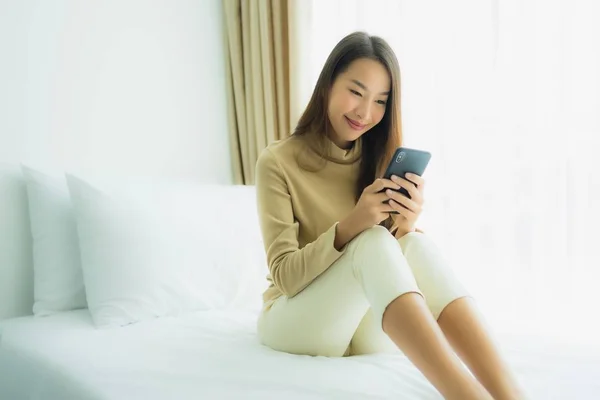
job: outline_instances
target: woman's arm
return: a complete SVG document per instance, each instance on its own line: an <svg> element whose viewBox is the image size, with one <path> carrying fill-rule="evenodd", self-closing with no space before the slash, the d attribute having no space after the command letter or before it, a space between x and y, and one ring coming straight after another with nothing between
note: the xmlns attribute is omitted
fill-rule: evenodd
<svg viewBox="0 0 600 400"><path fill-rule="evenodd" d="M259 157L256 167L256 187L259 219L270 273L274 283L286 296L293 297L307 286L337 260L343 253L343 249L339 252L334 246L337 223L333 225L315 240L300 249L298 239L299 225L294 216L292 206L292 201L284 174L275 156L269 149L265 149Z"/></svg>

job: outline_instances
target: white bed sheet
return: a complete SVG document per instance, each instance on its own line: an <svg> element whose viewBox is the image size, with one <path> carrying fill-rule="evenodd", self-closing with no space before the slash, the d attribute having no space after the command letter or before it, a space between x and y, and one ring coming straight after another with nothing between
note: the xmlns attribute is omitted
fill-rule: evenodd
<svg viewBox="0 0 600 400"><path fill-rule="evenodd" d="M341 358L297 356L273 351L257 343L255 331L255 315L247 312L200 312L173 318L167 318L110 330L93 329L88 310L79 310L43 318L27 317L0 322L0 400L39 399L59 400L126 399L262 399L440 399L433 388L405 357L397 355L375 355ZM505 352L534 399L600 399L600 358L598 354L571 347L551 347L538 340L504 340Z"/></svg>

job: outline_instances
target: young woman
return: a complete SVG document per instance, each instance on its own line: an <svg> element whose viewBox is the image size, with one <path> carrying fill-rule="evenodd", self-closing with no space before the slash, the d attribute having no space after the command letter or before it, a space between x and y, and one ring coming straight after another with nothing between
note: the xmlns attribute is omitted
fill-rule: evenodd
<svg viewBox="0 0 600 400"><path fill-rule="evenodd" d="M357 32L342 39L330 54L320 75L311 99L292 136L272 144L260 154L256 168L256 182L261 228L268 260L271 284L264 294L264 308L258 322L258 332L262 343L276 350L305 355L342 356L401 350L446 399L523 399L516 381L499 353L467 292L453 274L430 238L414 228L423 204L424 181L420 176L394 177L390 180L380 178L395 149L401 145L400 76L398 61L388 44L380 38ZM410 193L411 199L395 192L402 186ZM462 366L459 355L474 375Z"/></svg>

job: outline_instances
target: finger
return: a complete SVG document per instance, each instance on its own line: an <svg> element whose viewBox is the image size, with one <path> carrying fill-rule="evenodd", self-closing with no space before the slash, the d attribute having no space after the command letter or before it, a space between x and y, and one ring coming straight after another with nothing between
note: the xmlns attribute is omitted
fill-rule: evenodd
<svg viewBox="0 0 600 400"><path fill-rule="evenodd" d="M402 206L406 207L411 211L415 213L419 213L421 209L420 204L413 200L398 192L393 191L388 189L386 193L391 199Z"/></svg>
<svg viewBox="0 0 600 400"><path fill-rule="evenodd" d="M386 213L391 213L396 214L394 208L390 206L391 199L390 198L386 193L384 190L383 192L375 194L375 198L378 203L379 203L378 210L379 212Z"/></svg>
<svg viewBox="0 0 600 400"><path fill-rule="evenodd" d="M411 199L422 207L424 200L423 196L422 187L416 188L412 183L408 183L409 187L410 188L406 188L409 193Z"/></svg>
<svg viewBox="0 0 600 400"><path fill-rule="evenodd" d="M390 212L390 216L391 216L394 222L394 224L398 224L398 223L403 221L406 220L406 217L402 216L404 215L399 214L399 212L394 209Z"/></svg>
<svg viewBox="0 0 600 400"><path fill-rule="evenodd" d="M408 179L417 185L417 189L420 194L421 198L420 204L421 203L422 204L424 200L423 200L425 184L425 180L421 177L419 175L413 174L407 174L406 178Z"/></svg>
<svg viewBox="0 0 600 400"><path fill-rule="evenodd" d="M375 180L372 184L365 188L365 191L369 193L377 193L389 188L396 190L400 189L400 186L392 181L388 179L382 178L380 178Z"/></svg>
<svg viewBox="0 0 600 400"><path fill-rule="evenodd" d="M389 179L383 178L381 178L379 179L383 186L380 190L381 191L388 189L398 190L402 187L397 183L396 183Z"/></svg>
<svg viewBox="0 0 600 400"><path fill-rule="evenodd" d="M389 205L403 217L409 220L416 217L416 214L410 210L404 207L395 201L394 200L390 200Z"/></svg>
<svg viewBox="0 0 600 400"><path fill-rule="evenodd" d="M390 195L390 203L393 202L404 208L416 215L420 215L422 209L421 205L399 193L393 192Z"/></svg>
<svg viewBox="0 0 600 400"><path fill-rule="evenodd" d="M381 191L384 187L384 184L381 179L376 179L371 185L367 186L364 190L364 192L369 193L377 193Z"/></svg>
<svg viewBox="0 0 600 400"><path fill-rule="evenodd" d="M380 212L388 215L386 215L386 218L390 215L389 214L394 212L395 210L392 205L388 204L390 203L385 203L380 206L379 211Z"/></svg>
<svg viewBox="0 0 600 400"><path fill-rule="evenodd" d="M376 202L377 201L379 203L383 203L388 201L390 198L386 192L385 189L384 191L377 193L376 193L373 195Z"/></svg>
<svg viewBox="0 0 600 400"><path fill-rule="evenodd" d="M400 177L394 175L393 177L392 175L392 180L407 190L411 198L419 197L420 194L419 191L414 183L404 178L400 178Z"/></svg>
<svg viewBox="0 0 600 400"><path fill-rule="evenodd" d="M383 192L375 194L374 197L378 203L377 208L378 211L382 213L388 213L388 214L395 211L396 210L392 207L390 205L391 200L384 190Z"/></svg>
<svg viewBox="0 0 600 400"><path fill-rule="evenodd" d="M423 186L416 186L413 182L406 180L408 186L407 190L409 193L412 200L421 205L423 204Z"/></svg>
<svg viewBox="0 0 600 400"><path fill-rule="evenodd" d="M425 182L425 180L420 176L416 174L411 173L407 173L405 176L406 179L414 183L419 189L424 186Z"/></svg>

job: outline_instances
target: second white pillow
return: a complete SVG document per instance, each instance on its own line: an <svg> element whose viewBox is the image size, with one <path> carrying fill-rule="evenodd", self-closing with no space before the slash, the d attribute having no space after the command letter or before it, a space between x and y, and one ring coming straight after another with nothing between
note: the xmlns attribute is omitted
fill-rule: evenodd
<svg viewBox="0 0 600 400"><path fill-rule="evenodd" d="M89 309L95 324L100 327L114 327L163 316L176 315L185 311L237 307L244 303L259 304L266 270L252 188L171 182L143 184L135 182L116 185L109 189L100 189L71 174L66 174L76 217L84 278Z"/></svg>

